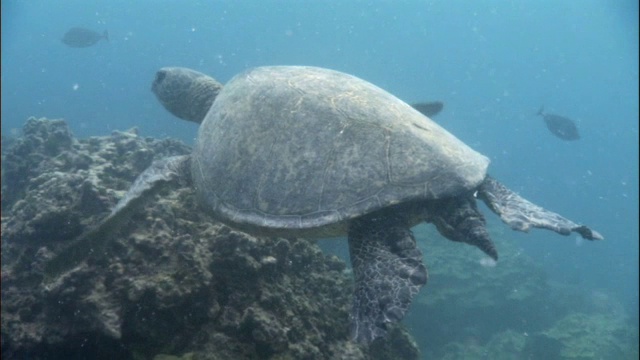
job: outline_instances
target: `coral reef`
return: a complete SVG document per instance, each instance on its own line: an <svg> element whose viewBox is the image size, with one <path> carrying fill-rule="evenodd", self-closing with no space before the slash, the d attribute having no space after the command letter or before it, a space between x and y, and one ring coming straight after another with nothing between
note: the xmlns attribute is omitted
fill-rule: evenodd
<svg viewBox="0 0 640 360"><path fill-rule="evenodd" d="M511 329L518 332L532 332L545 327L557 314L552 310L545 313L535 313L530 310L544 307L549 289L543 270L534 264L532 260L512 245L502 241L499 236L494 236L496 245L500 249L501 257L497 263L472 247L448 241L439 236L433 227L423 226L415 229L416 237L423 251L429 272L429 281L425 291L420 293L405 321L415 337L419 339L424 352L431 358L437 358L449 352L443 345L451 342L464 344L471 343L486 344L493 335ZM498 229L491 227L492 234L500 233Z"/></svg>
<svg viewBox="0 0 640 360"><path fill-rule="evenodd" d="M405 320L421 347L423 356L430 359L627 359L638 358L638 329L631 324L621 305L605 292L574 287L548 281L542 268L507 239L497 222L490 230L501 253L500 261L495 263L473 248L450 242L440 237L432 227L424 226L415 229L416 237L425 255L430 277L428 286L418 296Z"/></svg>
<svg viewBox="0 0 640 360"><path fill-rule="evenodd" d="M533 356L539 355L543 351L555 358L568 359L637 359L639 354L637 346L638 332L631 325L625 322L623 318L605 314L572 313L556 322L554 326L536 335L526 350ZM553 353L550 353L549 348L553 348Z"/></svg>
<svg viewBox="0 0 640 360"><path fill-rule="evenodd" d="M343 261L333 256L325 256L316 245L304 239L289 238L253 237L215 222L198 208L192 189L186 187L166 190L131 218L115 239L76 268L50 282L43 282L44 262L63 249L66 244L105 217L132 182L154 159L189 153L190 149L178 141L141 138L135 130L86 139L75 139L63 120L30 119L26 123L23 135L2 153L2 355L4 359L82 359L338 359L417 359L419 355L413 339L401 328L394 329L389 337L366 348L349 341L348 311L351 303L352 280Z"/></svg>
<svg viewBox="0 0 640 360"><path fill-rule="evenodd" d="M498 360L527 359L527 357L520 355L527 339L524 335L508 330L493 335L489 341L484 345L471 339L464 342L452 342L445 345L443 355L437 358L443 360L468 359L493 359ZM543 357L539 359L552 359Z"/></svg>

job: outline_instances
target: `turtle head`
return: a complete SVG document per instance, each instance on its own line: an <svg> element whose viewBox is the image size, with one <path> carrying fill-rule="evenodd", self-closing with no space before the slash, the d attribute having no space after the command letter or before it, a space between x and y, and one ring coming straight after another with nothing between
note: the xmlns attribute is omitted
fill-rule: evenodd
<svg viewBox="0 0 640 360"><path fill-rule="evenodd" d="M174 115L185 120L201 123L218 94L222 90L222 85L214 79L202 73L187 68L175 67L165 67L157 71L151 88L156 97L165 108Z"/></svg>

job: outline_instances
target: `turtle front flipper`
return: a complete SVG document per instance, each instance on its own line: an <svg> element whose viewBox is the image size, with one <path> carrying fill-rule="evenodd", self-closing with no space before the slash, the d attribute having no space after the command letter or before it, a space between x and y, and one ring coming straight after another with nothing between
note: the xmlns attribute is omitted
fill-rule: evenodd
<svg viewBox="0 0 640 360"><path fill-rule="evenodd" d="M500 216L502 220L512 228L519 231L528 232L531 226L539 228L549 229L563 235L569 235L572 231L578 233L584 238L590 240L602 240L603 236L596 231L591 229L586 226L577 224L567 219L556 213L549 211L526 200L499 182L489 176L488 175L478 189L478 197L484 201L491 210Z"/></svg>
<svg viewBox="0 0 640 360"><path fill-rule="evenodd" d="M399 322L404 316L413 298L427 281L427 271L422 260L422 253L417 247L414 237L405 219L394 216L389 210L383 214L372 214L356 220L351 223L348 237L351 260L355 279L355 291L352 310L350 317L352 337L357 342L368 343L386 334L388 324Z"/></svg>
<svg viewBox="0 0 640 360"><path fill-rule="evenodd" d="M170 157L156 161L139 176L125 195L117 204L109 215L96 226L72 241L70 245L63 249L45 265L45 275L47 280L52 280L63 273L72 269L79 265L91 255L100 253L104 246L130 217L134 213L149 199L155 194L162 189L165 184L175 181L182 180L190 181L189 164L190 155Z"/></svg>

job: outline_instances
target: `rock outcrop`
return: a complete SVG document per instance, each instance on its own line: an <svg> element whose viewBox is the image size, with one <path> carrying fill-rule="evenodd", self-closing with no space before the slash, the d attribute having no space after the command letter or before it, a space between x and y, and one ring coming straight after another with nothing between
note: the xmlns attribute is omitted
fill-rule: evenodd
<svg viewBox="0 0 640 360"><path fill-rule="evenodd" d="M305 239L254 237L215 222L198 208L191 188L167 189L131 218L115 239L79 266L49 282L44 282L44 262L65 249L65 245L105 217L137 176L156 159L172 155L189 154L190 148L175 140L143 138L134 130L85 139L74 138L63 120L30 119L25 124L23 137L6 142L2 156L2 355L4 359L85 359L150 359L157 358L214 359L415 359L419 355L410 335L396 327L389 338L364 348L350 341L348 312L351 304L352 280L344 262L335 257L325 256L316 245Z"/></svg>

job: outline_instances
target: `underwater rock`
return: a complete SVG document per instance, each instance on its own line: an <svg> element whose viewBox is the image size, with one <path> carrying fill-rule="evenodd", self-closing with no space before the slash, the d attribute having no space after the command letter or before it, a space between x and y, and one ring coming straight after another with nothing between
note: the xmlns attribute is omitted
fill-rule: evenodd
<svg viewBox="0 0 640 360"><path fill-rule="evenodd" d="M43 121L30 117L23 128L24 137L18 139L10 138L3 140L2 153L2 210L4 211L7 204L12 204L24 191L27 180L33 178L35 174L43 173L45 169L37 169L36 165L48 166L48 162L44 161L43 157L52 158L59 154L59 152L72 146L73 138L66 124L60 120ZM6 192L5 189L12 189Z"/></svg>
<svg viewBox="0 0 640 360"><path fill-rule="evenodd" d="M561 319L552 327L536 335L528 345L526 351L531 354L536 355L550 348L549 344L553 344L554 357L564 359L627 359L638 358L638 330L623 318L606 314L572 313Z"/></svg>
<svg viewBox="0 0 640 360"><path fill-rule="evenodd" d="M132 217L113 242L73 270L49 282L44 282L43 265L73 239L104 218L136 177L155 159L190 153L190 149L178 141L139 137L136 131L116 132L109 136L75 140L64 121L30 118L24 128L24 134L2 153L2 355L4 359L87 358L150 359L155 356L197 359L382 359L377 352L349 341L348 313L351 303L352 281L342 261L322 254L318 247L304 239L253 237L213 221L199 209L191 188L167 189ZM397 335L376 345L385 349L384 359L418 359L418 349L404 329L398 328Z"/></svg>
<svg viewBox="0 0 640 360"><path fill-rule="evenodd" d="M418 243L422 248L429 263L431 292L418 296L406 322L415 337L419 339L425 358L433 359L475 358L476 351L480 354L487 349L482 346L489 344L494 336L510 329L520 332L540 330L554 321L557 313L548 300L549 288L543 269L509 240L507 231L497 222L490 220L488 224L495 242L504 255L498 263L488 257L479 255L475 249L442 240L433 227L421 226L414 230ZM537 311L545 308L549 310Z"/></svg>
<svg viewBox="0 0 640 360"><path fill-rule="evenodd" d="M605 292L549 280L543 267L518 246L508 231L495 221L488 220L489 229L504 255L497 264L485 256L480 256L475 249L444 241L432 227L420 226L414 229L416 239L430 265L430 292L418 296L405 321L413 336L419 341L424 359L633 359L638 358L638 331L620 303L612 296Z"/></svg>
<svg viewBox="0 0 640 360"><path fill-rule="evenodd" d="M107 142L100 138L90 138L81 142L75 139L63 120L52 120L29 118L23 128L24 136L16 140L14 144L3 152L2 165L2 211L11 213L11 217L3 222L3 240L9 243L18 242L33 242L38 243L57 242L78 236L85 227L93 224L107 213L133 179L157 157L174 154L183 154L189 151L188 147L174 140L143 139L137 136L134 129L128 132L114 132Z"/></svg>

